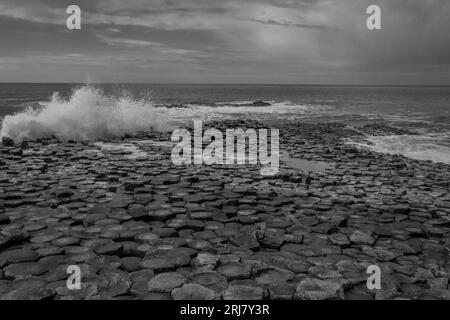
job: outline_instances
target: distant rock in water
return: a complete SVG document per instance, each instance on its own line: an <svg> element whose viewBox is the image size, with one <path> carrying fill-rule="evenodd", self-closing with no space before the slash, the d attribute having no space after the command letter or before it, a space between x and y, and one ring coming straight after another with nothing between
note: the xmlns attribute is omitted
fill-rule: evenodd
<svg viewBox="0 0 450 320"><path fill-rule="evenodd" d="M155 107L163 108L167 108L171 109L172 108L189 108L191 107L181 104L171 104L167 105L156 105Z"/></svg>
<svg viewBox="0 0 450 320"><path fill-rule="evenodd" d="M240 107L262 107L271 106L271 103L270 103L263 101L259 100L251 103L237 103L231 104L231 106Z"/></svg>
<svg viewBox="0 0 450 320"><path fill-rule="evenodd" d="M271 106L271 104L267 102L263 101L256 101L251 104L248 106Z"/></svg>

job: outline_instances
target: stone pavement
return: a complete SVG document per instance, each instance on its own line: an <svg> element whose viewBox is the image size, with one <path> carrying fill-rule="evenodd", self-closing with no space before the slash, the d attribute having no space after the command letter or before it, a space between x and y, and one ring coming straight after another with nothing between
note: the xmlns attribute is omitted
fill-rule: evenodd
<svg viewBox="0 0 450 320"><path fill-rule="evenodd" d="M258 166L174 166L170 159L170 147L163 144L137 143L145 139L168 141L169 135L150 133L127 140L148 154L144 157L130 158L130 150L105 150L92 143L61 142L49 140L0 147L0 299L312 299L450 299L449 283L450 265L450 166L361 150L343 143L343 138L361 134L338 124L302 124L291 122L280 129L281 148L293 157L329 162L333 167L323 172L308 172L283 166L279 174L271 177L261 176ZM81 267L82 290L69 290L66 285L68 264ZM366 285L368 265L378 265L381 270L381 290L369 290ZM268 127L265 123L239 120L211 124L217 127ZM368 129L380 135L380 127Z"/></svg>

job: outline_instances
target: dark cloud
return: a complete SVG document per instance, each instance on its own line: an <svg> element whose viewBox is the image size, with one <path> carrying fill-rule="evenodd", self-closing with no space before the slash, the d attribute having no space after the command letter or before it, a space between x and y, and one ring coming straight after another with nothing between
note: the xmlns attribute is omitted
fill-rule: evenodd
<svg viewBox="0 0 450 320"><path fill-rule="evenodd" d="M271 25L282 26L288 26L301 28L322 29L333 30L338 31L339 29L334 27L323 25L317 25L309 24L297 23L289 21L279 21L270 19L268 20L248 19L241 19L244 20L259 23Z"/></svg>
<svg viewBox="0 0 450 320"><path fill-rule="evenodd" d="M407 83L450 84L450 0L369 1L339 0L177 0L1 0L0 8L0 81L83 81L85 77L99 81L156 82L160 81L288 83ZM66 6L77 3L82 9L82 31L70 31L65 28ZM378 4L382 10L382 31L369 31L366 27L366 9L369 4Z"/></svg>

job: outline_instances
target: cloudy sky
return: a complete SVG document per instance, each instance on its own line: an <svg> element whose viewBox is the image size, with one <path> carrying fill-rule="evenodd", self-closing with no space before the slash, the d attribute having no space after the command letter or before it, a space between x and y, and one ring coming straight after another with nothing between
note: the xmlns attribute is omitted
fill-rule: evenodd
<svg viewBox="0 0 450 320"><path fill-rule="evenodd" d="M450 0L198 0L0 0L0 82L83 82L226 83L362 84L450 84ZM82 10L82 31L69 31L66 27L66 7L72 4L78 4ZM366 29L366 10L369 4L379 5L382 10L382 30L372 31Z"/></svg>

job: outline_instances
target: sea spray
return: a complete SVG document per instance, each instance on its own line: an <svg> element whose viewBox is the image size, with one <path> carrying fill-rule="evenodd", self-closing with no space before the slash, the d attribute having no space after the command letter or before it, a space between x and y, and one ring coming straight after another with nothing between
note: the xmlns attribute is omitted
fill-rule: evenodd
<svg viewBox="0 0 450 320"><path fill-rule="evenodd" d="M402 155L417 160L429 160L435 162L440 162L450 164L450 145L448 138L450 133L446 133L432 134L431 133L418 135L401 135L373 136L365 137L364 141L347 141L348 144L354 145L360 148L368 149L377 152L381 153Z"/></svg>
<svg viewBox="0 0 450 320"><path fill-rule="evenodd" d="M3 120L0 137L8 137L17 142L25 140L32 140L55 137L62 140L97 140L119 138L128 134L132 135L140 132L152 130L161 131L169 131L174 128L173 115L178 111L165 108L157 108L152 104L144 100L135 100L128 96L117 97L104 95L101 90L89 86L85 86L75 90L68 100L63 99L55 92L50 101L42 103L40 108L34 109L29 108L22 112L7 116Z"/></svg>
<svg viewBox="0 0 450 320"><path fill-rule="evenodd" d="M39 107L29 108L24 111L11 115L5 116L1 125L0 137L8 137L17 142L55 137L61 140L89 140L93 141L108 140L151 130L160 131L171 131L178 127L191 124L194 118L205 122L212 119L232 118L238 115L247 114L256 119L274 115L279 118L295 116L300 117L319 116L333 112L329 106L298 105L289 101L279 102L272 102L264 106L254 106L250 103L240 101L236 102L216 103L211 105L195 104L187 104L188 108L156 106L147 99L135 99L129 94L125 92L120 95L105 95L102 90L92 86L84 86L74 90L69 98L65 99L56 93L51 97L50 101L40 103Z"/></svg>

